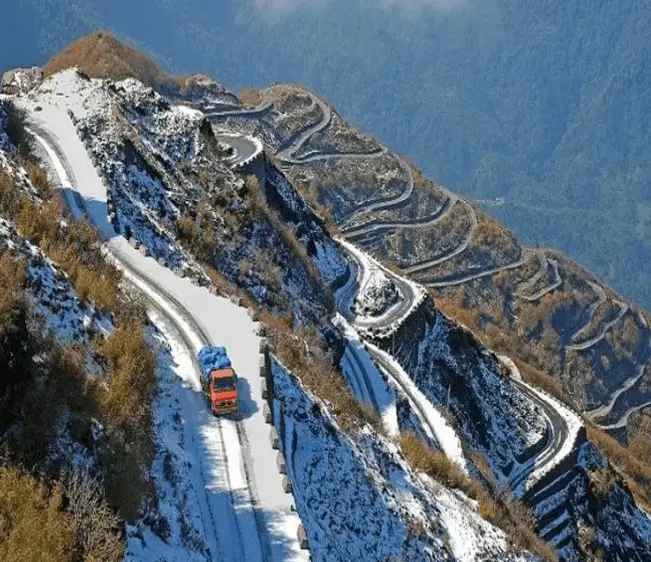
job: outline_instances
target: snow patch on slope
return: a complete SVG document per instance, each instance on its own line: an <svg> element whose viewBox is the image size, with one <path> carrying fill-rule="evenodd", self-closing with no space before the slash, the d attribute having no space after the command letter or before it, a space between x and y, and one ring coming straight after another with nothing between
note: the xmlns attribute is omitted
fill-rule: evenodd
<svg viewBox="0 0 651 562"><path fill-rule="evenodd" d="M371 344L366 344L376 355L383 357L384 361L391 366L392 373L399 378L400 385L407 389L411 397L418 403L419 409L427 417L424 426L429 427L433 430L435 439L448 458L458 466L464 473L468 474L461 441L456 432L449 424L443 415L426 397L418 388L412 379L392 356Z"/></svg>
<svg viewBox="0 0 651 562"><path fill-rule="evenodd" d="M434 321L429 321L420 341L397 351L397 356L401 364L405 364L415 384L431 404L448 404L460 434L470 447L483 451L498 480L504 483L510 467L517 457L544 437L546 425L543 415L514 385L511 381L500 373L499 363L491 359L463 329L451 323L438 312Z"/></svg>
<svg viewBox="0 0 651 562"><path fill-rule="evenodd" d="M46 328L53 331L61 342L65 344L77 343L87 348L92 348L92 338L94 334L107 335L113 328L110 317L97 311L92 303L83 301L78 298L66 274L57 268L53 261L44 256L38 248L18 235L10 223L0 217L0 250L7 249L16 252L27 261L27 285L29 297L34 310L44 319ZM96 371L100 368L94 364L89 365Z"/></svg>
<svg viewBox="0 0 651 562"><path fill-rule="evenodd" d="M384 560L434 561L453 560L478 562L484 560L534 560L533 556L508 554L508 546L504 534L479 517L474 503L462 494L449 491L427 477L411 471L396 445L365 430L352 437L341 432L323 404L312 396L275 360L272 369L276 391L275 409L279 419L279 435L293 486L296 504L308 534L312 556L315 561Z"/></svg>
<svg viewBox="0 0 651 562"><path fill-rule="evenodd" d="M358 333L354 329L341 315L337 313L333 323L341 329L346 340L346 348L341 364L343 372L348 379L357 398L363 402L370 403L378 412L382 419L384 428L389 436L398 436L400 431L396 407L396 392L388 384L365 350Z"/></svg>

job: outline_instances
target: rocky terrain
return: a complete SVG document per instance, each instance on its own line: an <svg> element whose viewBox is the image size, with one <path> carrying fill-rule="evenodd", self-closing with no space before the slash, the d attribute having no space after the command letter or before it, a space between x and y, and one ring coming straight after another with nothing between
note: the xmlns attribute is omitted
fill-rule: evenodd
<svg viewBox="0 0 651 562"><path fill-rule="evenodd" d="M619 296L584 269L555 250L521 247L514 235L471 202L461 198L422 176L414 167L350 125L346 124L326 102L298 86L273 86L260 92L262 113L213 113L213 120L261 135L276 153L279 164L309 200L328 209L332 221L348 239L432 290L432 294L444 310L459 318L477 317L469 325L491 347L504 350L518 348L518 358L558 381L572 404L596 423L607 428L625 427L632 408L640 409L651 400L645 389L644 367L647 361L647 314ZM306 123L305 118L318 111L321 117Z"/></svg>
<svg viewBox="0 0 651 562"><path fill-rule="evenodd" d="M44 200L29 177L22 182L38 218L56 201L71 208L61 221L88 220L96 227L104 257L122 272L121 284L138 292L149 319L140 318L158 360L152 419L154 451L144 466L156 485L154 506L125 514L127 560L158 558L276 560L314 560L380 559L441 560L645 560L650 554L651 521L644 510L644 473L632 474L623 448L591 425L590 418L613 430L644 404L648 338L647 314L632 307L574 263L555 251L520 247L514 236L471 203L422 176L414 166L347 124L323 99L299 86L276 86L247 94L245 105L222 86L201 76L179 82L158 70L147 58L103 33L78 41L44 67L44 81L22 80L20 70L11 74L3 111L2 164L12 171L8 189L29 173L46 187L35 160L48 170L51 185ZM243 409L240 419L211 420L199 395L194 355L206 342L226 345L240 374ZM24 256L51 250L50 235L23 208L2 206L5 246L25 248ZM26 128L31 165L21 172L16 125ZM109 304L105 316L87 312L102 327L117 319ZM59 300L49 289L34 302ZM66 263L67 254L53 253L52 261ZM87 293L92 304L104 293ZM85 286L74 274L77 291Z"/></svg>

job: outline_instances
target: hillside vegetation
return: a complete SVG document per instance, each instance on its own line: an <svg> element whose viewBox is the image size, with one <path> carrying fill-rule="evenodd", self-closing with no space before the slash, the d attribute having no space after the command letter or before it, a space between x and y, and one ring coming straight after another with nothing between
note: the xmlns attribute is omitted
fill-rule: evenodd
<svg viewBox="0 0 651 562"><path fill-rule="evenodd" d="M649 133L645 125L651 106L649 76L644 69L649 56L650 14L645 0L589 3L579 0L532 3L521 0L467 1L456 11L423 10L415 17L396 15L398 8L384 10L374 2L334 0L315 10L300 8L282 17L270 12L274 3L194 0L191 4L86 0L27 0L6 6L0 29L0 68L42 62L82 34L105 26L152 52L174 72L205 71L237 89L279 81L304 83L323 93L350 119L408 156L443 183L482 201L526 242L561 248L631 299L648 308L651 304L651 289L646 281L651 272L649 173ZM489 203L503 196L503 205Z"/></svg>
<svg viewBox="0 0 651 562"><path fill-rule="evenodd" d="M153 499L149 470L153 458L152 405L155 385L156 357L146 339L144 311L120 287L121 274L101 257L97 232L87 223L75 222L66 212L60 196L56 194L38 160L32 155L30 136L25 132L22 115L10 102L0 105L0 127L8 133L9 147L0 152L0 416L0 556L4 560L46 560L50 561L91 560L121 561L125 547L119 530L123 519L135 520ZM71 325L82 320L73 313L88 315L88 324L76 332ZM76 465L69 450L75 450ZM68 320L58 324L60 315Z"/></svg>

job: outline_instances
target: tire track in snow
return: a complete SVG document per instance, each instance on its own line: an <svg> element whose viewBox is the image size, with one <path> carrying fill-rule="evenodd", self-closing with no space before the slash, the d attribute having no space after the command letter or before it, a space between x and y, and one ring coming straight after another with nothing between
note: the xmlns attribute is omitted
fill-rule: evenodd
<svg viewBox="0 0 651 562"><path fill-rule="evenodd" d="M242 560L270 560L271 549L264 525L255 506L257 502L251 491L251 478L246 461L237 467L227 453L227 443L224 437L225 419L217 418L224 464L227 468L225 474L231 499L231 513L238 538L240 554L247 553ZM156 282L140 271L129 259L107 243L104 247L104 251L109 254L125 273L127 278L141 290L147 300L176 327L184 336L183 341L187 346L194 335L194 343L187 349L195 359L195 367L200 371L196 362L196 354L201 346L211 344L206 331L178 300ZM32 124L33 128L39 130L34 135L49 157L62 186L71 188L76 184L71 167L54 138L36 124ZM78 191L73 188L73 201L79 213L92 221L92 216ZM240 525L243 518L249 531L253 526L259 541L258 550L250 539L244 540ZM249 497L236 500L236 493L233 489L234 479L240 488L247 489ZM244 451L241 434L237 427L241 422L232 423L238 447ZM206 500L210 512L210 518L217 536L216 514L212 511L211 502ZM238 481L234 477L238 469L243 470L244 482ZM152 297L150 291L157 295L171 308L166 310L158 299ZM237 504L245 509L237 518L236 511ZM187 324L184 328L175 316L175 313ZM254 521L246 521L247 511ZM205 484L205 475L202 468L202 476ZM232 435L227 436L233 442ZM230 433L231 426L226 431ZM253 552L248 548L253 546ZM250 531L246 536L251 537Z"/></svg>

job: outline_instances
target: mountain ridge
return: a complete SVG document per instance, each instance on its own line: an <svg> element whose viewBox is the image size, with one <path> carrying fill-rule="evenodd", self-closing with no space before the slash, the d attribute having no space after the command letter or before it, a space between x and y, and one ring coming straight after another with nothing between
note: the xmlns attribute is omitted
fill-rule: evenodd
<svg viewBox="0 0 651 562"><path fill-rule="evenodd" d="M353 203L353 208L374 208L365 224L386 221L395 215L395 222L402 224L413 221L413 212L419 213L423 209L420 198L412 205L414 192L421 198L419 185L424 185L428 189L422 197L433 199L433 210L426 206L424 211L435 213L432 220L434 226L450 215L451 209L461 207L463 212L476 219L470 221L470 237L462 237L461 241L454 241L443 250L450 256L456 248L463 247L454 257L461 256L456 266L449 270L450 257L439 262L446 266L436 284L460 272L461 285L466 286L465 277L477 276L478 283L484 283L500 272L506 272L507 276L530 260L517 263L528 250L519 247L512 234L506 233L505 237L514 246L505 252L500 238L503 234L501 227L487 215L476 212L472 204L458 198L452 202L453 194L444 188L428 182L421 176L409 166L401 165L401 159L382 147L378 149L377 142L346 124L327 103L315 101L315 94L308 90L296 93L296 88L284 89L280 87L263 91L258 101L262 103L272 100L269 112L249 112L245 109L241 110L242 118L232 109L214 111L214 99L192 96L190 103L211 106L211 118L217 127L218 135L223 132L222 121L228 121L229 127L240 134L258 132L265 140L269 151L276 152L275 158L281 162L292 184L287 183L282 174L269 169L260 173L268 176L262 181L267 196L272 195L271 201L295 208L301 207L297 201L287 203L286 199L294 184L301 188L306 200L314 203L317 211L329 206L341 227L346 225L340 218L350 219L352 215L346 207ZM159 171L148 155L149 147L128 140L131 135L158 133L161 149L169 154L169 158L178 159L178 137L192 122L184 108L176 110L131 81L127 80L117 84L109 85L109 95L115 97L125 116L117 120L118 129L111 129L116 123L105 123L94 114L95 109L85 108L90 114L80 117L73 113L72 120L99 168L110 183L114 196L112 204L117 208L122 225L129 224L137 242L146 244L146 250L167 260L153 239L157 236L173 236L173 231L163 218L173 207L165 208L166 191L170 191L169 200L173 206L187 207L187 213L196 213L192 206L198 202L192 199L194 192L187 189L191 186L174 172L168 176ZM474 359L475 354L481 357L481 346L456 328L450 327L434 308L429 308L435 316L423 319L428 336L422 336L423 325L417 319L415 328L419 336L400 346L400 360L406 370L423 369L420 363L411 364L421 354L410 345L419 341L421 346L434 345L432 356L436 356L462 379L462 363L454 367L450 366L465 355L460 350L467 346L473 367L467 371L478 370L465 382L474 389L469 395L480 404L490 404L490 396L485 397L479 381L483 379L493 384L507 384L496 382L494 360ZM305 169L314 166L323 171L326 179L338 160L357 159L364 163L377 158L380 166L368 169L370 181L362 176L351 183L370 183L353 193L347 193L345 189L329 190L326 182L316 193L307 188L311 177L300 175ZM539 294L556 284L560 266L566 283L566 270L571 270L571 264L562 263L561 256L548 257L539 253L535 257L540 261L530 277L524 274L517 285L530 283L533 292L527 295L535 301L554 293L559 287L554 287L544 294ZM287 303L274 302L275 295L282 294L283 282L279 291L272 291L271 299L254 290L258 282L250 269L257 269L257 264L239 262L236 268L224 271L231 282L251 284L253 299L283 311ZM135 168L124 167L124 161L134 161L120 152L121 147L108 149L100 140L111 132L125 139L124 147L141 155L135 161ZM160 197L163 211L157 216L147 214L143 220L135 220L139 212L135 203L144 197L148 200L146 208L157 206L150 197ZM436 381L439 373L429 372L415 379L422 391L433 397L439 392ZM254 197L252 212L270 217L273 225L273 213L268 214L261 202L255 202L256 192L262 186L248 180L241 184L249 195ZM618 317L618 312L605 308L595 329L600 342L609 330L608 324ZM382 242L386 237L373 234L370 243L363 238L361 243L385 260L392 257L383 255ZM408 243L417 250L412 253L417 259L432 241L431 235L423 240ZM298 306L300 316L318 318L322 313L294 302ZM567 533L568 527L563 527L559 544L565 547L574 540ZM479 293L473 308L482 313L486 308L486 302ZM232 263L234 251L225 248L226 252L221 254L225 262ZM297 234L302 240L305 236L305 227L299 217ZM141 183L143 173L150 178L144 196ZM592 461L585 461L586 469L589 473L597 465ZM206 223L206 215L202 212L197 216L198 224ZM433 290L434 303L443 301L439 292ZM480 241L471 245L473 233L480 232ZM454 400L459 400L463 409L464 397L455 391ZM317 241L317 246L323 243L319 236L310 235L313 244ZM381 342L384 336L370 333L368 337ZM201 172L204 162L195 158L196 169ZM306 151L315 136L322 134L322 138ZM200 181L207 186L213 179L202 177L199 173ZM66 96L65 80L61 79L60 90ZM194 236L191 225L185 234L191 240ZM351 170L344 165L341 171L346 178ZM596 314L601 304L600 298L589 319ZM466 436L472 435L475 430L471 427L464 429ZM412 330L410 326L389 326L390 330L394 328ZM385 200L376 196L381 189L385 192ZM278 265L281 272L288 267L281 261ZM480 326L472 326L479 335L483 331ZM454 350L450 352L440 351L445 345ZM614 298L606 296L604 302L609 305ZM286 244L291 238L286 234L281 237ZM337 225L330 221L330 229L336 231ZM493 467L505 471L498 461ZM237 120L244 121L235 127L232 122ZM448 205L439 206L439 202L447 200ZM165 136L161 134L161 127L166 127ZM548 285L535 286L541 280ZM153 122L148 120L149 114L155 118ZM594 457L594 453L586 452L585 455ZM322 170L320 162L327 163ZM214 205L222 204L216 198ZM359 171L352 165L352 172ZM320 286L317 278L314 286ZM470 248L471 258L466 254ZM399 271L394 264L391 269ZM447 340L441 336L448 333ZM479 419L477 428L483 424ZM494 452L487 457L496 457ZM390 226L389 231L398 227Z"/></svg>

